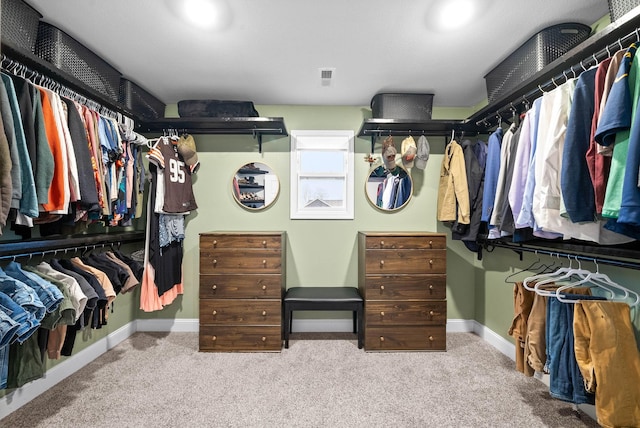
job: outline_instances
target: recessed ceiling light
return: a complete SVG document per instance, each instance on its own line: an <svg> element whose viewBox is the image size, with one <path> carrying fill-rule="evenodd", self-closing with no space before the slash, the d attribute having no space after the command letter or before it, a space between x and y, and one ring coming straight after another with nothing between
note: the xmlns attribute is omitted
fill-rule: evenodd
<svg viewBox="0 0 640 428"><path fill-rule="evenodd" d="M228 18L228 8L223 0L183 0L182 5L181 13L190 23L199 28L206 29L216 29L224 27Z"/></svg>
<svg viewBox="0 0 640 428"><path fill-rule="evenodd" d="M475 8L472 0L449 0L442 3L442 8L440 12L440 27L444 29L452 29L459 28L469 23L474 16Z"/></svg>

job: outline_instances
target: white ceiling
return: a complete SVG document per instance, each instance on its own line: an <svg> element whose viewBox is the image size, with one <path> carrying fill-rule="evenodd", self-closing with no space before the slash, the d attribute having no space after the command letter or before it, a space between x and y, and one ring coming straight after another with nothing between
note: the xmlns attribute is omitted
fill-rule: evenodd
<svg viewBox="0 0 640 428"><path fill-rule="evenodd" d="M409 92L434 93L434 106L463 107L474 106L486 99L485 75L512 51L541 29L562 22L578 22L590 25L608 13L607 0L473 0L474 16L471 22L455 29L444 28L460 21L456 18L443 23L438 17L440 7L449 0L207 0L222 11L223 20L212 28L202 29L184 20L178 7L187 0L26 0L48 21L83 43L120 71L123 75L146 89L168 104L184 99L215 99L250 100L257 104L368 106L372 96L379 92ZM335 68L331 83L323 86L320 76L320 68Z"/></svg>

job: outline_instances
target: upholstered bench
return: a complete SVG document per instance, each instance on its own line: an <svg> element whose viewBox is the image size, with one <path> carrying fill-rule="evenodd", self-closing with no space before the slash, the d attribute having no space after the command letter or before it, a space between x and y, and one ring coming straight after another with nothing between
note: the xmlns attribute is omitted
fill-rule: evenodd
<svg viewBox="0 0 640 428"><path fill-rule="evenodd" d="M363 344L363 300L359 293L357 288L351 287L292 287L286 291L284 298L284 332L285 348L288 348L289 336L291 332L293 319L292 312L297 311L321 310L324 311L353 311L353 332L357 333L358 341L358 348L362 350Z"/></svg>

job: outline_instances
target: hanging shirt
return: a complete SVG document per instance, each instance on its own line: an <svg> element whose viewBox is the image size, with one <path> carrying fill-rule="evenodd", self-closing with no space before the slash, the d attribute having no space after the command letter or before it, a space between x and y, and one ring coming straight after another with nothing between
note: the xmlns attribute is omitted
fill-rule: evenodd
<svg viewBox="0 0 640 428"><path fill-rule="evenodd" d="M160 138L147 155L150 162L154 162L163 173L164 194L162 210L166 213L185 213L197 208L194 193L193 195L191 172L178 152L177 147L167 138Z"/></svg>
<svg viewBox="0 0 640 428"><path fill-rule="evenodd" d="M486 161L485 175L481 221L489 223L493 211L498 179L500 168L500 159L501 145L503 137L503 128L499 128L489 136Z"/></svg>
<svg viewBox="0 0 640 428"><path fill-rule="evenodd" d="M562 155L562 167L560 175L562 198L568 216L573 223L584 222L596 222L596 214L594 190L587 162L586 155L590 142L591 129L594 110L596 69L592 68L582 73L579 77L575 87L570 115L568 119L566 135Z"/></svg>
<svg viewBox="0 0 640 428"><path fill-rule="evenodd" d="M636 91L640 88L636 87L636 82L638 78L638 61L633 61L637 47L633 43L627 50L618 71L616 80L609 95L601 121L596 134L596 140L606 146L614 144L613 153L603 208L602 217L618 219L622 197L624 177L627 157L629 150L630 127L632 122L632 115L637 105Z"/></svg>

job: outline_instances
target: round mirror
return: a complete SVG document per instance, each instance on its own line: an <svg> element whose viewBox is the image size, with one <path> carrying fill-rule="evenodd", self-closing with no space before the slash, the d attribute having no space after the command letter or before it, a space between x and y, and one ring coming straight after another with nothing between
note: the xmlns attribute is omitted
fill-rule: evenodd
<svg viewBox="0 0 640 428"><path fill-rule="evenodd" d="M381 210L388 211L392 211L400 209L407 205L412 195L413 187L411 176L404 167L397 165L391 170L387 169L383 164L373 168L370 172L365 186L366 196L372 205Z"/></svg>
<svg viewBox="0 0 640 428"><path fill-rule="evenodd" d="M266 208L276 200L279 192L279 183L277 175L273 173L270 167L262 163L248 163L239 168L234 176L232 186L234 198L242 207L253 210L257 210Z"/></svg>

